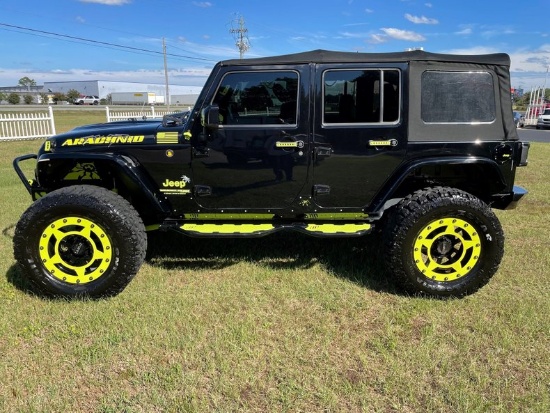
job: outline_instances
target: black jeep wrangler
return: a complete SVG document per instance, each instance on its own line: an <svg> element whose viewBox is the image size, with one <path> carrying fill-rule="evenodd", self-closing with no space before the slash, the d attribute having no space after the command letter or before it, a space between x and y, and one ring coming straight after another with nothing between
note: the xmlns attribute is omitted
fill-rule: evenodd
<svg viewBox="0 0 550 413"><path fill-rule="evenodd" d="M421 51L381 54L316 51L275 57L222 61L215 66L193 109L158 120L134 120L86 126L47 139L37 153L14 159L14 167L34 201L18 222L14 238L14 254L28 280L41 294L70 297L98 297L118 294L138 271L147 251L147 230L169 230L195 237L259 237L287 229L322 237L356 237L380 230L387 272L410 292L442 297L471 294L488 282L499 266L504 250L504 233L492 209L512 208L527 191L514 185L516 167L526 165L529 144L519 141L511 108L509 58L506 54L467 56L434 54ZM35 177L27 180L19 164L26 159L36 159Z"/></svg>

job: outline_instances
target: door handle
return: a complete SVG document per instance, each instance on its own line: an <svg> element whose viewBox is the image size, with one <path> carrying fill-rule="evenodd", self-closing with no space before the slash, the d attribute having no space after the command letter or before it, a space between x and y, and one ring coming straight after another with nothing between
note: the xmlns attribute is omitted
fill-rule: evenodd
<svg viewBox="0 0 550 413"><path fill-rule="evenodd" d="M278 148L303 148L304 146L304 142L300 140L296 141L279 141L275 142L275 147Z"/></svg>
<svg viewBox="0 0 550 413"><path fill-rule="evenodd" d="M397 139L387 139L381 138L377 140L369 140L367 144L367 147L373 147L377 148L386 147L394 147L398 145L398 143Z"/></svg>
<svg viewBox="0 0 550 413"><path fill-rule="evenodd" d="M332 147L328 146L320 146L315 148L315 153L317 157L330 157L332 153Z"/></svg>
<svg viewBox="0 0 550 413"><path fill-rule="evenodd" d="M209 148L196 148L194 147L192 151L193 157L194 158L204 158L209 157Z"/></svg>

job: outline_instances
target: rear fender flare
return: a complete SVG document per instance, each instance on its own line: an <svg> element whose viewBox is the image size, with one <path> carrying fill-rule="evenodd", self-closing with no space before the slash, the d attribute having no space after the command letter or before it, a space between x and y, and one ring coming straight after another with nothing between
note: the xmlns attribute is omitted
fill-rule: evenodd
<svg viewBox="0 0 550 413"><path fill-rule="evenodd" d="M451 157L449 158L428 158L415 161L404 165L389 179L386 184L377 195L372 205L373 212L381 213L390 206L393 206L398 200L395 195L408 177L414 172L426 167L439 166L466 165L480 165L487 174L492 174L494 186L500 185L504 189L507 185L499 164L495 161L487 158L471 157Z"/></svg>

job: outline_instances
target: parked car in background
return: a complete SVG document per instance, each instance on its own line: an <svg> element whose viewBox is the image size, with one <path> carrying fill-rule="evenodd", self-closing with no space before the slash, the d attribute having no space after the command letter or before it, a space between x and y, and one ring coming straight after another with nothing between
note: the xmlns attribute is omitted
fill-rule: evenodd
<svg viewBox="0 0 550 413"><path fill-rule="evenodd" d="M99 103L99 96L88 95L86 96L80 97L75 100L75 104L80 105L87 105L85 104L92 105L98 105Z"/></svg>
<svg viewBox="0 0 550 413"><path fill-rule="evenodd" d="M517 128L520 128L524 127L525 122L525 118L524 115L519 112L515 111L513 113L514 119L514 123L515 123Z"/></svg>
<svg viewBox="0 0 550 413"><path fill-rule="evenodd" d="M541 113L538 117L536 128L537 129L541 129L550 128L550 108L546 108L543 113Z"/></svg>

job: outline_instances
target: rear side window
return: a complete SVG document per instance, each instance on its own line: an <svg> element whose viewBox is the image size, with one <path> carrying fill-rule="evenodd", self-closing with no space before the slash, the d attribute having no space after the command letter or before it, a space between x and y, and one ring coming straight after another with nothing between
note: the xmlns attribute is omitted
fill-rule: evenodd
<svg viewBox="0 0 550 413"><path fill-rule="evenodd" d="M323 124L386 123L395 123L399 120L400 104L400 71L391 69L370 69L366 70L330 70L325 72L323 78Z"/></svg>
<svg viewBox="0 0 550 413"><path fill-rule="evenodd" d="M421 95L421 116L423 121L427 123L489 123L494 121L496 117L496 109L493 78L489 72L461 72L427 71L422 74Z"/></svg>

